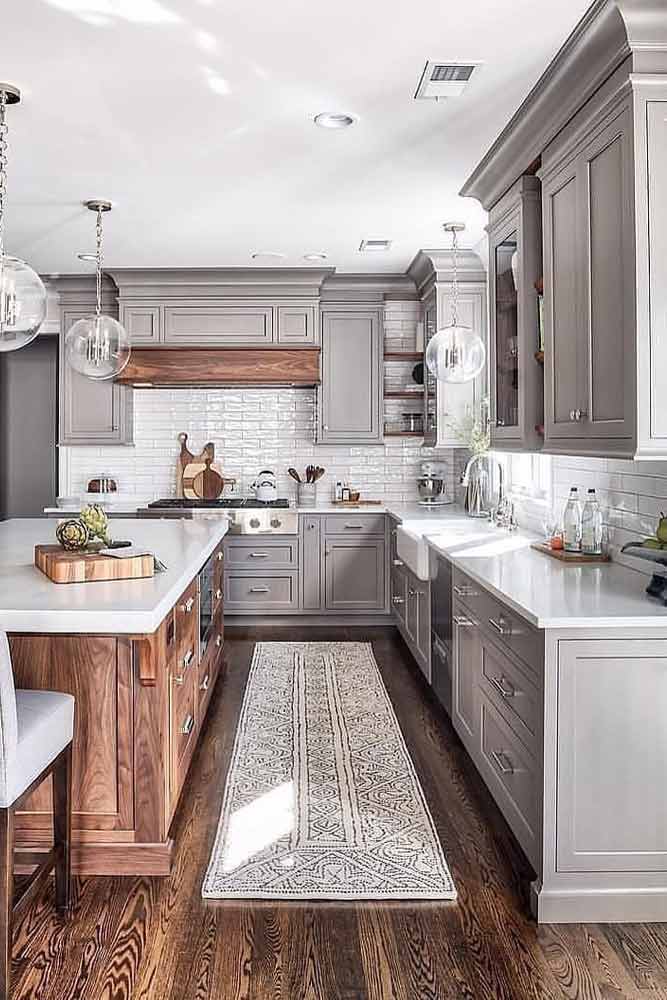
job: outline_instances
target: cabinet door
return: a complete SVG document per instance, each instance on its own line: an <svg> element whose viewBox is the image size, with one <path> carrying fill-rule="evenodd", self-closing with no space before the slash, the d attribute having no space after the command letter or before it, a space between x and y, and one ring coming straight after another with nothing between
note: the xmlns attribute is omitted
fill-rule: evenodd
<svg viewBox="0 0 667 1000"><path fill-rule="evenodd" d="M317 342L316 316L316 310L315 306L297 305L277 305L276 310L277 342L281 344L313 344Z"/></svg>
<svg viewBox="0 0 667 1000"><path fill-rule="evenodd" d="M97 382L87 378L75 371L66 360L64 349L64 335L73 323L83 317L81 313L63 312L63 333L60 340L59 377L59 442L66 445L131 444L133 435L132 406L132 389L109 381Z"/></svg>
<svg viewBox="0 0 667 1000"><path fill-rule="evenodd" d="M435 447L438 442L438 436L443 432L439 426L438 399L438 382L424 365L424 416L423 420L424 434L423 445L429 447ZM424 303L423 312L424 336L424 350L428 345L430 339L436 334L438 327L438 318L437 297L435 289Z"/></svg>
<svg viewBox="0 0 667 1000"><path fill-rule="evenodd" d="M327 540L325 552L325 610L344 612L383 611L385 604L385 545L383 539L360 538L354 539L337 538Z"/></svg>
<svg viewBox="0 0 667 1000"><path fill-rule="evenodd" d="M429 584L419 581L416 587L418 608L418 620L416 642L418 652L423 661L426 676L430 681L430 654L431 640L430 617L430 591Z"/></svg>
<svg viewBox="0 0 667 1000"><path fill-rule="evenodd" d="M152 306L138 306L126 304L121 304L119 308L119 320L130 335L132 346L152 346L161 342L163 337L162 307L158 305Z"/></svg>
<svg viewBox="0 0 667 1000"><path fill-rule="evenodd" d="M323 443L380 443L383 438L381 415L382 371L382 332L379 312L374 309L323 313L322 338L322 384L320 390L320 429L319 440Z"/></svg>
<svg viewBox="0 0 667 1000"><path fill-rule="evenodd" d="M477 379L461 384L434 382L433 387L437 397L437 432L435 444L439 447L461 447L461 440L457 432L457 428L469 413L473 413L484 393L484 375ZM475 331L486 341L485 295L483 291L467 291L459 285L458 306L457 310L459 322L464 326ZM452 292L448 285L438 293L437 320L438 329L450 325L452 321Z"/></svg>
<svg viewBox="0 0 667 1000"><path fill-rule="evenodd" d="M667 798L664 793L667 770L667 728L664 721L667 702L667 641L650 639L620 640L560 641L559 645L557 726L557 870L562 871L630 872L635 871L667 872Z"/></svg>
<svg viewBox="0 0 667 1000"><path fill-rule="evenodd" d="M407 579L405 571L399 567L393 566L391 573L391 609L400 624L406 627L407 599Z"/></svg>
<svg viewBox="0 0 667 1000"><path fill-rule="evenodd" d="M478 680L481 658L481 645L477 623L471 618L460 605L455 604L453 617L454 635L453 692L452 719L455 729L473 757L477 756L478 710Z"/></svg>
<svg viewBox="0 0 667 1000"><path fill-rule="evenodd" d="M411 644L416 650L418 637L418 628L419 606L418 591L415 579L411 573L407 575L407 590L406 609L405 626Z"/></svg>
<svg viewBox="0 0 667 1000"><path fill-rule="evenodd" d="M321 518L316 515L300 516L301 539L300 550L301 605L304 610L311 611L321 611L322 602Z"/></svg>
<svg viewBox="0 0 667 1000"><path fill-rule="evenodd" d="M211 304L206 306L172 305L165 307L165 343L172 344L234 346L261 346L274 342L273 319L273 309L271 305L245 303Z"/></svg>

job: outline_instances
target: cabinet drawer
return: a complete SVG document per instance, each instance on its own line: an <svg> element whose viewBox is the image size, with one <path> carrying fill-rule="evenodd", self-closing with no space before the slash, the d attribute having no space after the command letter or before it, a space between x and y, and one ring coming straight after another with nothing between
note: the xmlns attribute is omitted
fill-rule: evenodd
<svg viewBox="0 0 667 1000"><path fill-rule="evenodd" d="M529 749L535 751L540 722L541 702L539 693L509 656L505 655L495 644L485 639L482 644L482 658L481 685L486 694L517 733Z"/></svg>
<svg viewBox="0 0 667 1000"><path fill-rule="evenodd" d="M298 599L297 573L292 572L269 576L253 576L228 572L225 578L225 611L228 613L236 611L255 611L260 610L271 611L290 610L297 607Z"/></svg>
<svg viewBox="0 0 667 1000"><path fill-rule="evenodd" d="M175 649L176 656L184 655L190 650L196 652L197 648L198 608L198 579L195 578L179 599L174 609Z"/></svg>
<svg viewBox="0 0 667 1000"><path fill-rule="evenodd" d="M480 765L496 801L506 819L531 861L535 862L539 805L540 797L538 765L531 757L511 728L481 689L480 694Z"/></svg>
<svg viewBox="0 0 667 1000"><path fill-rule="evenodd" d="M225 305L195 306L165 306L165 342L173 344L204 344L239 345L243 346L269 344L273 342L273 311L271 306L235 305Z"/></svg>
<svg viewBox="0 0 667 1000"><path fill-rule="evenodd" d="M226 560L227 572L243 569L250 570L259 570L297 568L298 564L298 542L296 538L291 538L280 540L258 538L230 539L227 543L227 556Z"/></svg>
<svg viewBox="0 0 667 1000"><path fill-rule="evenodd" d="M364 514L360 515L348 514L326 516L325 522L325 535L332 535L357 536L364 535L384 535L385 527L385 514Z"/></svg>
<svg viewBox="0 0 667 1000"><path fill-rule="evenodd" d="M219 670L223 654L223 633L221 624L214 627L213 634L205 655L199 665L197 689L198 705L198 720L201 721L206 711Z"/></svg>

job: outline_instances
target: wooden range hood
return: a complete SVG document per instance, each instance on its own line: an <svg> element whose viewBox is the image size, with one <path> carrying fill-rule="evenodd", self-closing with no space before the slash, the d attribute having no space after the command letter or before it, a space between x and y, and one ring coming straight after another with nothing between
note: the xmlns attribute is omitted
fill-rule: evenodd
<svg viewBox="0 0 667 1000"><path fill-rule="evenodd" d="M128 365L115 381L136 387L223 387L228 386L273 387L286 386L311 387L320 384L320 349L311 347L229 348L215 348L150 347L133 349Z"/></svg>

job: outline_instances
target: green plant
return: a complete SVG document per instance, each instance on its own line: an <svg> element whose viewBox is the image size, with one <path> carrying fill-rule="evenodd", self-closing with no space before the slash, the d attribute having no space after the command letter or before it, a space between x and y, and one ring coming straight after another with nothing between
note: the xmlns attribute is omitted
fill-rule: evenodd
<svg viewBox="0 0 667 1000"><path fill-rule="evenodd" d="M484 396L475 407L467 407L464 416L459 420L448 421L448 425L461 441L463 446L469 449L473 455L485 454L490 448L490 431L488 405L488 397Z"/></svg>

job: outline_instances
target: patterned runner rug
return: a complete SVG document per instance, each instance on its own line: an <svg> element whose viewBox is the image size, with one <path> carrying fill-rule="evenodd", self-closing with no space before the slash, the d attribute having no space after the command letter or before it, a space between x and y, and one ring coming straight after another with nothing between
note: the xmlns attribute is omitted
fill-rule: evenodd
<svg viewBox="0 0 667 1000"><path fill-rule="evenodd" d="M301 899L455 899L457 894L430 814L372 652L371 644L350 642L268 642L256 644L234 747L217 835L202 890L204 898Z"/></svg>

